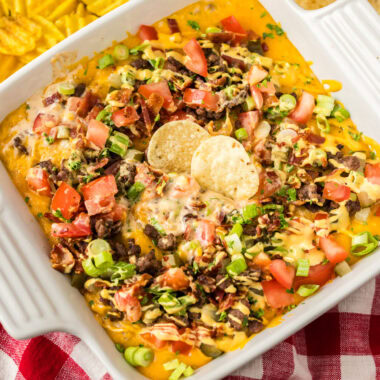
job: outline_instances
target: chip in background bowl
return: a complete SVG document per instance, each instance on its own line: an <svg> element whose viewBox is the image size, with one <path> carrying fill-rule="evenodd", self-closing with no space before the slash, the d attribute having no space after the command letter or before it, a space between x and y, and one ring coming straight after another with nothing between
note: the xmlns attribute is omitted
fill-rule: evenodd
<svg viewBox="0 0 380 380"><path fill-rule="evenodd" d="M194 153L191 164L191 174L198 182L202 188L218 192L226 196L235 200L245 200L251 198L257 193L259 186L259 167L253 163L241 143L231 137L219 135L210 138L202 142Z"/></svg>
<svg viewBox="0 0 380 380"><path fill-rule="evenodd" d="M169 122L160 127L153 135L149 144L147 154L149 164L156 168L160 169L166 172L186 173L190 173L191 163L194 151L196 150L201 142L209 137L209 133L197 124L188 120L181 120Z"/></svg>

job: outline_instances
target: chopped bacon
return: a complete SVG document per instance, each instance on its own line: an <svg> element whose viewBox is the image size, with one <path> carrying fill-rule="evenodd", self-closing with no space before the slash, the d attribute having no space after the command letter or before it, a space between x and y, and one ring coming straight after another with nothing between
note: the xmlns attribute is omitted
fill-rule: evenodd
<svg viewBox="0 0 380 380"><path fill-rule="evenodd" d="M45 107L46 107L54 103L57 103L61 101L62 99L62 97L60 93L56 92L48 97L44 98L42 102Z"/></svg>
<svg viewBox="0 0 380 380"><path fill-rule="evenodd" d="M230 66L239 68L242 70L246 70L247 67L245 62L243 60L236 58L223 54L222 57L228 64Z"/></svg>
<svg viewBox="0 0 380 380"><path fill-rule="evenodd" d="M180 33L180 29L179 27L176 19L168 18L167 17L167 22L169 27L172 34L176 33Z"/></svg>
<svg viewBox="0 0 380 380"><path fill-rule="evenodd" d="M315 144L319 145L324 143L325 142L325 138L321 136L310 132L310 133L307 134L306 139L309 143L314 144Z"/></svg>
<svg viewBox="0 0 380 380"><path fill-rule="evenodd" d="M127 320L132 323L136 322L141 319L142 314L141 305L137 297L133 296L128 290L121 289L115 293L114 300L115 298L116 307L121 311L125 312Z"/></svg>
<svg viewBox="0 0 380 380"><path fill-rule="evenodd" d="M211 41L215 43L227 43L232 42L234 38L234 34L230 32L219 32L217 33L209 33L207 34L207 38Z"/></svg>
<svg viewBox="0 0 380 380"><path fill-rule="evenodd" d="M274 171L266 171L264 174L261 179L260 189L263 190L262 197L262 198L266 198L271 196L277 191L281 188L281 180Z"/></svg>
<svg viewBox="0 0 380 380"><path fill-rule="evenodd" d="M157 278L157 281L162 287L167 286L173 289L174 290L182 290L186 289L189 285L190 283L189 279L184 272L182 268L169 268L166 272Z"/></svg>
<svg viewBox="0 0 380 380"><path fill-rule="evenodd" d="M70 273L75 264L75 261L73 256L69 249L64 247L60 244L56 244L53 248L50 253L50 259L52 267L57 270L63 273Z"/></svg>
<svg viewBox="0 0 380 380"><path fill-rule="evenodd" d="M232 294L227 294L219 304L219 310L222 311L229 309L235 302L235 296Z"/></svg>

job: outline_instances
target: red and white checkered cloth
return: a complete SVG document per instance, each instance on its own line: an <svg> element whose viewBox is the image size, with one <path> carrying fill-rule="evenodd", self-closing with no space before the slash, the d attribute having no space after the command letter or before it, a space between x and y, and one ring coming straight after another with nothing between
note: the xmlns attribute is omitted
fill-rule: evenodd
<svg viewBox="0 0 380 380"><path fill-rule="evenodd" d="M225 380L248 380L255 379L278 380L307 380L312 379L325 380L371 380L380 379L380 276L365 285L355 293L324 315L274 348L237 371ZM17 341L11 338L0 325L0 380L112 380L105 368L96 358L85 344L75 337L65 333L52 333L25 341Z"/></svg>

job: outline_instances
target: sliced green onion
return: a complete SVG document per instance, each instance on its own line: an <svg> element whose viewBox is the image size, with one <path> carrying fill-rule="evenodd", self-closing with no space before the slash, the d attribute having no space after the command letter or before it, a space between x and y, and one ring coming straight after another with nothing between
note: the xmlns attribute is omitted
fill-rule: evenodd
<svg viewBox="0 0 380 380"><path fill-rule="evenodd" d="M138 151L140 150L133 149L129 149L125 158L128 159L137 161L141 162L143 160L144 156L144 152Z"/></svg>
<svg viewBox="0 0 380 380"><path fill-rule="evenodd" d="M241 253L242 249L242 244L240 240L238 235L235 233L236 234L229 235L225 237L225 241L227 245L227 249L230 254L232 255L237 253Z"/></svg>
<svg viewBox="0 0 380 380"><path fill-rule="evenodd" d="M245 128L240 128L235 131L235 137L240 141L244 140L248 138L248 134Z"/></svg>
<svg viewBox="0 0 380 380"><path fill-rule="evenodd" d="M109 243L106 240L102 239L95 239L90 242L87 247L87 255L91 257L91 256L95 256L101 253L105 252L109 252L111 251L111 247Z"/></svg>
<svg viewBox="0 0 380 380"><path fill-rule="evenodd" d="M127 196L131 201L135 201L139 198L140 194L144 191L145 187L145 186L143 183L139 182L135 182L128 190Z"/></svg>
<svg viewBox="0 0 380 380"><path fill-rule="evenodd" d="M206 27L205 33L208 34L216 33L220 33L223 31L220 28L216 27L208 27L207 29Z"/></svg>
<svg viewBox="0 0 380 380"><path fill-rule="evenodd" d="M311 295L316 292L319 288L321 286L317 285L313 285L311 284L309 285L301 285L297 291L297 295L298 294L303 297L307 297Z"/></svg>
<svg viewBox="0 0 380 380"><path fill-rule="evenodd" d="M120 261L116 263L110 268L110 272L112 273L110 278L111 282L115 282L118 284L122 281L129 278L133 277L135 275L136 271L135 272L136 266L132 264L126 262Z"/></svg>
<svg viewBox="0 0 380 380"><path fill-rule="evenodd" d="M129 49L123 44L119 44L115 46L113 53L114 57L118 60L126 60L129 56Z"/></svg>
<svg viewBox="0 0 380 380"><path fill-rule="evenodd" d="M180 363L178 359L174 359L170 361L163 364L164 369L167 371L173 370L177 368L178 367Z"/></svg>
<svg viewBox="0 0 380 380"><path fill-rule="evenodd" d="M114 59L112 55L110 54L106 54L98 60L98 67L99 69L103 69L109 66L114 65Z"/></svg>
<svg viewBox="0 0 380 380"><path fill-rule="evenodd" d="M243 110L247 112L253 110L255 107L255 102L253 98L254 97L248 96L243 104Z"/></svg>
<svg viewBox="0 0 380 380"><path fill-rule="evenodd" d="M316 105L314 109L314 113L327 117L330 116L334 108L335 99L330 96L324 95L318 95L316 99L317 104Z"/></svg>
<svg viewBox="0 0 380 380"><path fill-rule="evenodd" d="M244 221L247 221L254 218L259 215L258 211L257 206L256 204L250 204L246 206L243 209L242 213Z"/></svg>
<svg viewBox="0 0 380 380"><path fill-rule="evenodd" d="M195 304L197 301L197 299L192 295L186 295L184 296L178 297L178 299L182 305L187 306Z"/></svg>
<svg viewBox="0 0 380 380"><path fill-rule="evenodd" d="M185 371L187 367L188 366L184 363L180 362L179 366L173 371L169 377L169 380L179 380L181 376L182 376Z"/></svg>
<svg viewBox="0 0 380 380"><path fill-rule="evenodd" d="M284 94L280 96L279 103L280 111L289 112L293 110L296 107L297 101L295 97L289 94Z"/></svg>
<svg viewBox="0 0 380 380"><path fill-rule="evenodd" d="M297 264L297 269L296 276L307 277L309 274L310 265L308 259L298 259Z"/></svg>
<svg viewBox="0 0 380 380"><path fill-rule="evenodd" d="M350 117L350 115L349 111L339 105L335 105L335 106L332 112L332 116L338 120L336 121L342 122Z"/></svg>
<svg viewBox="0 0 380 380"><path fill-rule="evenodd" d="M184 378L185 377L188 377L192 375L194 372L193 368L191 366L187 366L187 367L183 373Z"/></svg>
<svg viewBox="0 0 380 380"><path fill-rule="evenodd" d="M102 121L111 113L106 109L102 109L98 114L96 117L96 120L101 121Z"/></svg>
<svg viewBox="0 0 380 380"><path fill-rule="evenodd" d="M144 50L149 46L150 46L150 43L147 41L142 44L135 47L129 50L130 54L135 55L136 55L140 52Z"/></svg>
<svg viewBox="0 0 380 380"><path fill-rule="evenodd" d="M177 313L182 310L183 310L184 307L179 300L170 293L166 292L161 295L157 302L163 307L168 314L173 314Z"/></svg>
<svg viewBox="0 0 380 380"><path fill-rule="evenodd" d="M154 358L154 353L152 349L144 347L139 347L135 352L133 356L133 360L136 364L138 366L146 367L150 365L152 362Z"/></svg>
<svg viewBox="0 0 380 380"><path fill-rule="evenodd" d="M242 256L234 260L229 264L227 265L226 270L229 275L233 277L234 276L238 275L247 269L247 265L245 260Z"/></svg>
<svg viewBox="0 0 380 380"><path fill-rule="evenodd" d="M329 133L330 131L330 126L328 122L328 121L325 116L318 114L316 118L318 128L323 132L325 133Z"/></svg>
<svg viewBox="0 0 380 380"><path fill-rule="evenodd" d="M87 275L93 277L97 277L101 275L102 273L102 271L94 265L93 261L91 257L90 257L83 261L82 262L82 266L84 270Z"/></svg>
<svg viewBox="0 0 380 380"><path fill-rule="evenodd" d="M160 234L160 235L164 236L166 235L166 231L164 229L160 224L155 218L151 218L150 220L150 224L156 228L156 229Z"/></svg>
<svg viewBox="0 0 380 380"><path fill-rule="evenodd" d="M94 256L93 260L96 267L97 268L101 270L102 272L114 264L113 260L112 255L109 251L104 251Z"/></svg>
<svg viewBox="0 0 380 380"><path fill-rule="evenodd" d="M135 366L137 365L134 360L134 355L136 352L140 347L136 346L130 346L132 347L128 347L124 352L124 355L125 359L130 365Z"/></svg>
<svg viewBox="0 0 380 380"><path fill-rule="evenodd" d="M349 265L346 261L343 261L339 263L335 266L335 271L339 276L343 276L352 271Z"/></svg>
<svg viewBox="0 0 380 380"><path fill-rule="evenodd" d="M61 83L58 88L58 92L63 95L73 95L75 92L75 88L74 84L70 83Z"/></svg>
<svg viewBox="0 0 380 380"><path fill-rule="evenodd" d="M68 139L70 136L70 132L69 128L68 128L64 126L60 125L59 127L58 125L57 135L57 139Z"/></svg>
<svg viewBox="0 0 380 380"><path fill-rule="evenodd" d="M127 149L123 146L119 144L112 141L113 140L112 137L110 139L111 145L109 148L110 151L124 158L127 153Z"/></svg>
<svg viewBox="0 0 380 380"><path fill-rule="evenodd" d="M120 132L113 132L112 136L109 139L110 144L111 142L110 151L112 152L119 155L124 158L125 157L127 153L128 147L130 143L128 136Z"/></svg>
<svg viewBox="0 0 380 380"><path fill-rule="evenodd" d="M370 232L366 231L365 231L353 237L352 242L351 253L356 256L363 256L368 254L372 252L377 248L378 244L378 242Z"/></svg>
<svg viewBox="0 0 380 380"><path fill-rule="evenodd" d="M243 232L243 228L240 223L236 223L232 228L229 233L230 235L237 234L239 238L240 238Z"/></svg>

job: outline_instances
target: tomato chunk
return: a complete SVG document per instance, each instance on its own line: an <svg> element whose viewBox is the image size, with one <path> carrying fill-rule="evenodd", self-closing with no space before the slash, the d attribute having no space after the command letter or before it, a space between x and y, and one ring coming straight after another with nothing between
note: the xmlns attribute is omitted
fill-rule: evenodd
<svg viewBox="0 0 380 380"><path fill-rule="evenodd" d="M287 289L281 285L275 280L269 281L263 281L262 284L263 289L267 302L271 307L276 308L281 308L285 307L294 303L294 295L287 292Z"/></svg>
<svg viewBox="0 0 380 380"><path fill-rule="evenodd" d="M183 49L187 55L187 59L185 65L189 70L202 76L206 77L208 73L207 70L207 61L204 52L201 47L198 41L194 37L185 45Z"/></svg>
<svg viewBox="0 0 380 380"><path fill-rule="evenodd" d="M39 167L34 167L29 169L26 178L26 180L30 189L38 193L39 195L51 197L51 189L49 181L49 176L46 170L43 169Z"/></svg>
<svg viewBox="0 0 380 380"><path fill-rule="evenodd" d="M93 119L89 122L86 137L87 139L98 147L102 149L105 145L109 135L110 128L103 123L95 119Z"/></svg>
<svg viewBox="0 0 380 380"><path fill-rule="evenodd" d="M114 297L116 305L118 309L125 312L127 320L132 323L137 322L141 318L142 314L141 305L137 297L133 295L129 292L122 289L116 292Z"/></svg>
<svg viewBox="0 0 380 380"><path fill-rule="evenodd" d="M322 286L332 278L334 271L334 264L330 262L324 264L320 264L309 267L309 273L307 277L296 277L294 283L294 287L297 291L300 285L313 284Z"/></svg>
<svg viewBox="0 0 380 380"><path fill-rule="evenodd" d="M154 27L146 25L142 25L139 27L138 36L142 41L149 40L158 40L158 35L156 30Z"/></svg>
<svg viewBox="0 0 380 380"><path fill-rule="evenodd" d="M140 335L143 339L147 341L157 348L164 348L167 343L166 341L158 339L154 334L149 333L145 333Z"/></svg>
<svg viewBox="0 0 380 380"><path fill-rule="evenodd" d="M52 128L56 127L58 123L57 119L54 115L39 113L35 119L33 125L33 132L37 134L41 134L45 133L48 135Z"/></svg>
<svg viewBox="0 0 380 380"><path fill-rule="evenodd" d="M235 42L239 42L244 39L247 35L247 33L245 30L238 21L233 15L230 16L220 21L225 31L233 32L235 35L235 39L234 37Z"/></svg>
<svg viewBox="0 0 380 380"><path fill-rule="evenodd" d="M83 186L81 190L85 200L93 199L97 197L100 198L105 198L109 196L114 195L118 192L117 184L113 175L108 175L99 178Z"/></svg>
<svg viewBox="0 0 380 380"><path fill-rule="evenodd" d="M186 343L179 341L173 341L171 344L171 351L175 353L179 353L183 355L188 355L191 351L193 347L193 346L190 345Z"/></svg>
<svg viewBox="0 0 380 380"><path fill-rule="evenodd" d="M132 106L126 106L125 108L118 110L114 112L113 113L111 118L114 123L116 127L120 127L127 126L134 123L135 121L139 120L139 117L134 107Z"/></svg>
<svg viewBox="0 0 380 380"><path fill-rule="evenodd" d="M247 131L249 138L249 140L252 140L254 136L254 130L257 126L259 124L260 118L259 111L247 111L249 112L240 113L238 117L239 120L243 128Z"/></svg>
<svg viewBox="0 0 380 380"><path fill-rule="evenodd" d="M159 282L161 286L167 286L173 289L174 290L182 290L186 289L189 285L189 280L185 273L183 272L182 268L169 268L164 274L159 277Z"/></svg>
<svg viewBox="0 0 380 380"><path fill-rule="evenodd" d="M326 199L332 200L336 202L341 202L345 200L349 199L351 191L350 188L344 185L339 184L335 182L326 182L325 185L323 192L323 197Z"/></svg>
<svg viewBox="0 0 380 380"><path fill-rule="evenodd" d="M203 219L204 220L199 220L195 223L197 223L197 227L195 233L196 239L200 242L203 247L206 247L210 245L214 242L216 233L215 232L215 223L209 220Z"/></svg>
<svg viewBox="0 0 380 380"><path fill-rule="evenodd" d="M268 73L269 72L261 67L262 66L257 65L253 65L250 69L248 75L248 81L249 85L255 85L257 84L267 77Z"/></svg>
<svg viewBox="0 0 380 380"><path fill-rule="evenodd" d="M367 163L365 167L365 176L369 182L374 183L372 184L380 185L380 163L372 164Z"/></svg>
<svg viewBox="0 0 380 380"><path fill-rule="evenodd" d="M336 242L332 236L327 236L329 237L320 237L319 242L319 246L325 254L327 259L332 263L335 264L339 263L345 260L348 256L348 252L341 246Z"/></svg>
<svg viewBox="0 0 380 380"><path fill-rule="evenodd" d="M138 92L146 98L149 98L150 95L154 93L162 96L164 100L164 104L163 105L165 109L169 109L174 106L173 105L173 98L167 83L166 81L162 81L157 83L152 83L141 85L138 90Z"/></svg>
<svg viewBox="0 0 380 380"><path fill-rule="evenodd" d="M256 108L259 110L263 107L264 101L263 96L260 90L255 86L250 86L251 94L255 103Z"/></svg>
<svg viewBox="0 0 380 380"><path fill-rule="evenodd" d="M57 237L68 237L72 238L88 236L92 234L90 223L90 218L88 214L84 213L80 213L75 219L72 223L52 223L52 236Z"/></svg>
<svg viewBox="0 0 380 380"><path fill-rule="evenodd" d="M269 269L274 278L276 279L278 283L287 289L291 288L294 280L295 274L295 269L293 266L287 265L286 264L283 260L279 259L272 261L269 267Z"/></svg>
<svg viewBox="0 0 380 380"><path fill-rule="evenodd" d="M290 118L299 123L306 124L311 118L314 110L315 104L314 96L309 93L305 91L304 91L299 99L296 107L289 116Z"/></svg>
<svg viewBox="0 0 380 380"><path fill-rule="evenodd" d="M63 182L59 187L55 193L53 197L51 205L51 209L54 211L61 210L62 216L66 219L70 219L78 210L80 204L81 198L80 194L73 188L69 185L67 183Z"/></svg>
<svg viewBox="0 0 380 380"><path fill-rule="evenodd" d="M187 88L184 93L183 99L185 103L191 106L197 106L201 107L206 108L213 111L217 111L218 108L219 96L209 91L194 89Z"/></svg>

